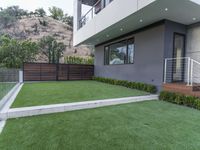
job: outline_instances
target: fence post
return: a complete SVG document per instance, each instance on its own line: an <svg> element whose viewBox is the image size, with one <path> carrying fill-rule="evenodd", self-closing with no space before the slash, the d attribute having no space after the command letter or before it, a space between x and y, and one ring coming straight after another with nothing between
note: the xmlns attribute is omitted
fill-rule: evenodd
<svg viewBox="0 0 200 150"><path fill-rule="evenodd" d="M59 65L60 64L56 63L56 81L60 80L58 79L59 73Z"/></svg>
<svg viewBox="0 0 200 150"><path fill-rule="evenodd" d="M190 84L190 64L191 60L192 59L188 58L188 74L187 83L188 87Z"/></svg>
<svg viewBox="0 0 200 150"><path fill-rule="evenodd" d="M19 70L19 83L23 83L23 71L21 70Z"/></svg>
<svg viewBox="0 0 200 150"><path fill-rule="evenodd" d="M70 80L70 76L69 78L70 72L70 64L67 64L68 68L67 77L68 80Z"/></svg>
<svg viewBox="0 0 200 150"><path fill-rule="evenodd" d="M166 78L167 68L167 57L164 62L164 83L166 83L166 80L167 76Z"/></svg>

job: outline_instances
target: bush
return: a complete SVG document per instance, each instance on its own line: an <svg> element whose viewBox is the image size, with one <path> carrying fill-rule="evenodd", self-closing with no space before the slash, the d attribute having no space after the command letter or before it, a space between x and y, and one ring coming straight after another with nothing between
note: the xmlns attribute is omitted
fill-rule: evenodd
<svg viewBox="0 0 200 150"><path fill-rule="evenodd" d="M67 64L84 64L93 65L94 63L94 58L91 57L85 58L80 57L76 56L68 56L64 58L64 62Z"/></svg>
<svg viewBox="0 0 200 150"><path fill-rule="evenodd" d="M197 109L199 109L200 111L200 98L192 96L186 96L182 94L170 92L164 91L162 91L159 96L159 98L160 100L169 102L177 104L186 106L191 107Z"/></svg>
<svg viewBox="0 0 200 150"><path fill-rule="evenodd" d="M118 85L133 89L137 89L139 90L148 92L154 94L158 91L157 90L156 86L143 83L131 82L124 80L119 80L107 78L99 77L93 77L93 81L94 80L102 82L107 83L114 85Z"/></svg>

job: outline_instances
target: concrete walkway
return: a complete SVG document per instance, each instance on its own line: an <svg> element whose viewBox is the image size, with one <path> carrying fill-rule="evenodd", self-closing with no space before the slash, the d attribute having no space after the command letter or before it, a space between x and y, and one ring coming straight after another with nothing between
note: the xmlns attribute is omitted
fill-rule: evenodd
<svg viewBox="0 0 200 150"><path fill-rule="evenodd" d="M4 111L0 113L0 118L1 120L5 120L9 118L15 118L31 116L46 114L50 114L54 113L71 111L76 110L88 109L101 107L108 106L123 104L130 103L146 101L153 100L158 100L158 95L149 95L147 96L140 96L124 98L110 99L103 100L89 101L80 102L70 103L59 104L49 105L38 106L30 107L17 108L9 109L8 111Z"/></svg>

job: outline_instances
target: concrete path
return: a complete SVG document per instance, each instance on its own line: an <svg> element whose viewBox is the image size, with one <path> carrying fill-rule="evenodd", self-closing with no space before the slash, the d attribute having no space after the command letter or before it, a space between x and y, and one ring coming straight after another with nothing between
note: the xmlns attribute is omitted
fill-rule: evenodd
<svg viewBox="0 0 200 150"><path fill-rule="evenodd" d="M38 106L30 107L16 108L10 109L7 111L1 112L0 114L0 118L1 120L5 120L9 118L15 118L31 116L46 114L50 114L54 113L71 111L76 110L88 109L101 107L108 106L123 104L137 102L153 100L158 100L158 95L150 95L146 96L140 96L124 98L110 99L103 100L89 101L80 102L70 103L59 104L49 105Z"/></svg>

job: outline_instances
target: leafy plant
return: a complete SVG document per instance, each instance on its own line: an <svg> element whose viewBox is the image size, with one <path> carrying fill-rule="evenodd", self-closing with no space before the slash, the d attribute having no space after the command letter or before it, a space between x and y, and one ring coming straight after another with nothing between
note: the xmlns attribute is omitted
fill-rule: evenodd
<svg viewBox="0 0 200 150"><path fill-rule="evenodd" d="M10 15L10 14L5 11L0 11L0 28L6 28L11 26L15 23L13 22L16 22L16 20L15 16Z"/></svg>
<svg viewBox="0 0 200 150"><path fill-rule="evenodd" d="M156 86L143 83L134 82L130 82L125 80L119 80L107 78L99 77L93 77L93 80L99 81L101 82L108 83L110 84L123 86L128 88L137 89L143 91L150 92L148 93L153 93L153 94L157 92L157 90Z"/></svg>
<svg viewBox="0 0 200 150"><path fill-rule="evenodd" d="M35 13L40 17L44 17L46 14L45 10L43 8L39 8L35 10Z"/></svg>
<svg viewBox="0 0 200 150"><path fill-rule="evenodd" d="M49 61L49 63L59 63L59 59L61 58L66 47L63 42L57 42L55 38L51 36L44 36L41 40L40 38L39 44L40 50L42 53L43 54L48 57Z"/></svg>
<svg viewBox="0 0 200 150"><path fill-rule="evenodd" d="M65 23L66 23L70 26L73 27L73 16L69 16L68 14L65 14L62 21Z"/></svg>
<svg viewBox="0 0 200 150"><path fill-rule="evenodd" d="M54 6L50 8L49 9L50 14L51 12L51 17L54 19L58 20L62 20L64 15L64 13L62 9Z"/></svg>
<svg viewBox="0 0 200 150"><path fill-rule="evenodd" d="M74 56L68 56L64 58L65 63L68 64L88 64L93 65L94 63L94 58L91 57L85 58Z"/></svg>
<svg viewBox="0 0 200 150"><path fill-rule="evenodd" d="M40 24L40 25L45 26L49 25L48 24L48 22L47 21L38 19Z"/></svg>
<svg viewBox="0 0 200 150"><path fill-rule="evenodd" d="M36 56L38 53L38 45L34 42L28 41L30 40L21 41L14 39L11 38L7 36L1 36L0 39L0 66L6 67L9 68L18 68L22 67L24 61L25 62L32 62L34 61Z"/></svg>

